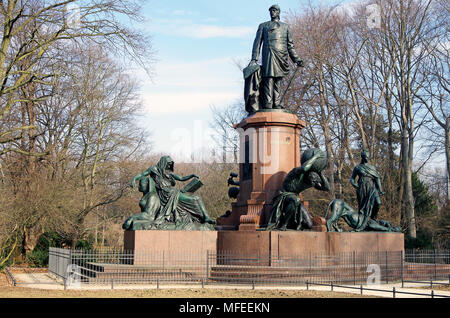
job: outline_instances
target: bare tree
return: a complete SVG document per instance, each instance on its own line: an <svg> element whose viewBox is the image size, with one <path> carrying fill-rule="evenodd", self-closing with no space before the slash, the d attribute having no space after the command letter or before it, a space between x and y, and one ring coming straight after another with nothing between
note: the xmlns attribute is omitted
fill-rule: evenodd
<svg viewBox="0 0 450 318"><path fill-rule="evenodd" d="M437 36L433 37L424 38L426 49L430 57L428 63L422 66L421 71L424 82L423 89L420 94L416 95L417 99L425 106L433 118L435 125L430 125L429 131L430 135L437 137L437 148L443 152L446 159L447 183L447 203L450 203L450 113L449 102L450 89L449 68L450 63L449 56L450 54L448 29L449 27L449 7L445 7L445 3L438 1L436 6L433 7L433 13L437 17L434 21L435 26L439 31Z"/></svg>
<svg viewBox="0 0 450 318"><path fill-rule="evenodd" d="M85 48L97 46L115 53L116 58L125 57L132 58L150 73L151 59L151 44L148 37L130 27L133 21L142 21L140 14L140 1L101 0L94 3L78 0L8 0L0 4L0 119L0 158L2 162L2 180L11 192L11 201L16 203L10 213L18 223L15 230L25 252L32 249L40 233L59 218L64 218L64 209L75 210L76 200L87 196L87 192L79 193L74 177L83 165L76 165L74 158L80 155L77 142L82 134L81 127L88 117L85 103L80 103L80 93L94 93L91 86L80 92L81 87L73 84L76 77L80 80L82 71L79 57ZM85 169L85 189L93 189L102 164L109 160L110 164L119 156L120 148L124 149L124 143L129 142L128 147L135 149L143 142L144 135L135 131L129 121L118 123L119 119L114 119L110 122L97 117L101 132L95 134L94 141L86 152L87 162L92 165ZM128 109L127 114L118 112L114 114L117 118L132 117L135 111L132 100L136 99L135 84L115 70L110 70L109 78L116 77L116 82L109 80L110 87L100 87L105 95L100 97L97 89L96 101L104 103L98 109L108 103L122 110ZM115 199L106 190L101 202L95 201L92 206L106 204ZM124 138L120 140L119 134L128 129L130 139ZM96 52L102 61L111 66L102 52ZM119 188L111 181L109 191ZM99 155L92 157L93 147ZM104 108L107 116L111 117L111 112ZM94 202L86 198L86 202Z"/></svg>
<svg viewBox="0 0 450 318"><path fill-rule="evenodd" d="M220 109L211 105L211 109L213 116L212 122L210 124L211 128L216 132L216 138L214 141L217 146L217 151L222 153L223 158L222 163L229 162L231 161L226 157L230 154L232 155L233 162L238 162L239 158L238 151L239 153L239 136L237 132L234 128L234 126L243 120L246 116L245 109L243 102L238 102L223 109Z"/></svg>
<svg viewBox="0 0 450 318"><path fill-rule="evenodd" d="M91 4L76 0L54 0L50 1L30 0L10 0L1 2L0 9L1 36L0 41L0 99L2 103L0 107L0 121L2 125L0 132L0 155L12 151L29 155L39 155L32 149L22 149L10 143L23 137L25 131L34 129L32 105L42 98L33 94L36 85L51 85L55 74L48 68L42 68L42 62L54 58L57 47L63 45L69 41L80 44L87 41L92 41L106 48L111 48L118 54L122 53L134 58L144 66L149 57L150 42L144 36L123 24L120 20L119 15L133 20L141 20L139 5L135 1L101 0ZM25 104L28 117L28 123L19 122L14 126L10 121L3 126L3 121L13 119L14 107L19 103ZM34 136L33 132L29 132L30 136Z"/></svg>
<svg viewBox="0 0 450 318"><path fill-rule="evenodd" d="M118 180L115 172L108 169L114 169L114 162L120 161L128 154L132 153L134 149L144 142L142 130L134 126L135 115L141 107L136 83L128 78L120 68L102 54L100 49L89 49L79 53L80 58L78 72L73 73L73 82L78 84L75 90L75 99L76 109L80 109L78 121L74 130L73 157L76 169L80 178L83 191L82 200L75 217L75 234L82 235L82 226L87 215L96 208L117 201L127 190L128 180ZM74 237L74 245L78 238Z"/></svg>

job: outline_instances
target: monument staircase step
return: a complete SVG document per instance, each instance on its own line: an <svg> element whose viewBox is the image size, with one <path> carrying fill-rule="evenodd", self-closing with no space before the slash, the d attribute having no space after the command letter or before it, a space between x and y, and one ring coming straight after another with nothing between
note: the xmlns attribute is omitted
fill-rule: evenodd
<svg viewBox="0 0 450 318"><path fill-rule="evenodd" d="M176 266L158 265L140 265L118 264L109 264L87 263L79 266L80 273L83 281L101 282L104 281L108 282L114 279L116 281L144 281L148 280L152 281L168 279L169 280L195 280L202 278L197 278L205 275L204 267L196 265L187 266L185 265Z"/></svg>
<svg viewBox="0 0 450 318"><path fill-rule="evenodd" d="M327 277L334 277L338 278L342 281L349 281L354 279L354 275L362 276L363 273L366 273L366 268L359 267L355 269L354 267L339 268L333 268L328 266L314 267L305 266L299 267L283 267L261 266L248 267L246 266L216 266L211 268L209 279L222 282L229 281L235 281L248 282L261 280L262 281L278 281L282 282L297 281L319 281Z"/></svg>
<svg viewBox="0 0 450 318"><path fill-rule="evenodd" d="M217 281L235 281L248 282L261 280L262 281L308 281L322 281L327 280L341 282L352 282L356 281L363 282L367 280L367 276L371 274L367 272L367 264L347 264L349 265L329 266L315 266L287 267L265 266L243 266L221 265L213 266L209 274L209 279ZM448 279L450 272L450 264L407 264L403 265L403 271L400 264L396 265L388 264L388 266L380 264L380 267L383 279L394 280L400 280L402 276L404 280L418 280L428 278L433 278ZM420 270L417 270L417 266L420 266Z"/></svg>

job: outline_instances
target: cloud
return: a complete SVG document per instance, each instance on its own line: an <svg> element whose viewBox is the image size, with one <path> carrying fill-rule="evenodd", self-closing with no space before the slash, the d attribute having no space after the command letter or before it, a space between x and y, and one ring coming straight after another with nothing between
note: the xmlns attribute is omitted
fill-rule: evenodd
<svg viewBox="0 0 450 318"><path fill-rule="evenodd" d="M142 77L143 83L142 92L144 104L147 110L151 114L190 113L208 111L211 105L221 106L225 106L234 102L238 99L243 97L243 83L242 74L238 67L234 66L231 58L217 58L191 62L167 63L160 63L156 68L156 77L153 84L147 81Z"/></svg>
<svg viewBox="0 0 450 318"><path fill-rule="evenodd" d="M160 93L152 93L144 94L143 97L144 103L148 112L152 115L161 115L175 113L179 114L186 113L192 113L196 112L209 111L209 106L214 105L225 105L239 98L239 93L230 91L231 92L216 91L218 92L178 92L174 91L172 94Z"/></svg>
<svg viewBox="0 0 450 318"><path fill-rule="evenodd" d="M179 16L188 16L196 14L192 11L180 10L174 10L173 12L172 10L172 15Z"/></svg>
<svg viewBox="0 0 450 318"><path fill-rule="evenodd" d="M185 29L190 33L195 30L195 32L191 35L196 38L212 38L217 37L238 38L243 38L248 36L254 33L254 28L238 26L236 27L229 27L209 25L194 25Z"/></svg>
<svg viewBox="0 0 450 318"><path fill-rule="evenodd" d="M153 21L153 25L151 27L153 33L158 34L174 36L179 36L202 39L213 38L244 38L256 32L254 27L242 26L228 26L196 23L188 19L158 19ZM177 15L181 16L181 13Z"/></svg>
<svg viewBox="0 0 450 318"><path fill-rule="evenodd" d="M211 17L207 17L209 18L205 18L201 21L208 23L214 22L218 22L219 20L219 18Z"/></svg>
<svg viewBox="0 0 450 318"><path fill-rule="evenodd" d="M161 63L156 66L156 75L155 83L159 86L166 86L172 88L181 89L185 88L190 90L194 88L201 89L228 88L226 87L234 86L242 81L242 74L238 67L234 65L234 63L231 58L215 58L189 62L167 63Z"/></svg>

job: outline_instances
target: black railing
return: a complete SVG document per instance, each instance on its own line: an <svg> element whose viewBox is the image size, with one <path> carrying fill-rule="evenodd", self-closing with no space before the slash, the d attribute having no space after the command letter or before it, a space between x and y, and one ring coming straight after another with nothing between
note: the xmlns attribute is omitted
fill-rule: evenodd
<svg viewBox="0 0 450 318"><path fill-rule="evenodd" d="M333 254L308 253L304 255L246 255L238 252L228 251L222 252L208 251L208 253L161 251L91 250L70 250L50 247L49 272L64 280L71 279L84 284L141 284L180 283L217 284L284 285L325 284L343 285L365 285L401 282L402 286L407 282L430 282L435 285L437 281L450 281L450 251L432 251L364 252L353 252Z"/></svg>

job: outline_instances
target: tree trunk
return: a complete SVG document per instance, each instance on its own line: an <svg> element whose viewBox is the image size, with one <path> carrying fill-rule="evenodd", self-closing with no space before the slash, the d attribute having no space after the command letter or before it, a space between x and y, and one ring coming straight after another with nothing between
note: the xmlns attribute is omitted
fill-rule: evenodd
<svg viewBox="0 0 450 318"><path fill-rule="evenodd" d="M24 256L33 251L37 244L40 235L44 233L43 229L39 227L34 226L32 227L26 227L24 230L24 236L22 245L23 251Z"/></svg>
<svg viewBox="0 0 450 318"><path fill-rule="evenodd" d="M449 205L450 203L450 117L446 117L445 134L445 143L446 153L445 151L446 157L447 179L447 205Z"/></svg>
<svg viewBox="0 0 450 318"><path fill-rule="evenodd" d="M387 165L388 169L385 178L390 190L386 195L387 207L390 215L394 215L395 206L398 202L398 196L401 190L397 187L398 173L394 173L396 168L394 153L394 144L393 135L394 131L393 126L393 111L391 103L391 96L388 89L388 85L386 82L386 91L385 96L386 108L388 123L387 139L388 153L388 161ZM401 212L397 215L396 215L398 222L401 222Z"/></svg>
<svg viewBox="0 0 450 318"><path fill-rule="evenodd" d="M402 134L401 148L402 154L402 176L403 186L402 209L404 214L406 218L407 226L407 232L408 236L412 238L416 238L416 224L414 206L414 201L412 185L412 161L409 154L412 148L411 142L409 138L407 129L404 126Z"/></svg>
<svg viewBox="0 0 450 318"><path fill-rule="evenodd" d="M326 126L324 130L327 157L328 159L328 163L329 175L330 193L332 199L336 198L335 197L336 189L334 174L334 166L335 166L334 162L334 158L331 146L331 139L329 130L327 126Z"/></svg>

